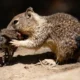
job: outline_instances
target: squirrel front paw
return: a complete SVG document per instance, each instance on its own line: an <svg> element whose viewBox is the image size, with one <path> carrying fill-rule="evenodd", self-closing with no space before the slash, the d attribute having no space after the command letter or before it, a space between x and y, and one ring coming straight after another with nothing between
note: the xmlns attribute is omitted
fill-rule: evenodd
<svg viewBox="0 0 80 80"><path fill-rule="evenodd" d="M21 42L17 40L13 40L9 42L11 43L11 44L17 47L19 47Z"/></svg>

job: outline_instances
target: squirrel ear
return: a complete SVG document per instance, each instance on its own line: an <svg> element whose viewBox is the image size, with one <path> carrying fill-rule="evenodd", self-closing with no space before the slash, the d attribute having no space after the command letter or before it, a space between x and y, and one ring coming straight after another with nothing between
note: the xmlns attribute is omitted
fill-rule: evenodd
<svg viewBox="0 0 80 80"><path fill-rule="evenodd" d="M31 7L27 8L27 9L25 13L25 15L30 12L34 12L32 7Z"/></svg>
<svg viewBox="0 0 80 80"><path fill-rule="evenodd" d="M28 7L30 8L27 8L26 12L30 12L29 11L33 12L33 8L32 7Z"/></svg>

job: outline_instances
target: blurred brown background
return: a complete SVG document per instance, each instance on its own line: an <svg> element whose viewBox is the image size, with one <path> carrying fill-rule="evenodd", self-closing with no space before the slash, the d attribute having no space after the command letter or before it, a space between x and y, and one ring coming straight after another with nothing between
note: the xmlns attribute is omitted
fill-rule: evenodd
<svg viewBox="0 0 80 80"><path fill-rule="evenodd" d="M70 14L78 18L79 20L80 18L80 0L0 0L0 29L6 27L12 18L16 15L20 13L25 11L27 7L28 8L30 6L34 8L34 12L35 10L38 14L43 15L48 15L58 12L65 12Z"/></svg>

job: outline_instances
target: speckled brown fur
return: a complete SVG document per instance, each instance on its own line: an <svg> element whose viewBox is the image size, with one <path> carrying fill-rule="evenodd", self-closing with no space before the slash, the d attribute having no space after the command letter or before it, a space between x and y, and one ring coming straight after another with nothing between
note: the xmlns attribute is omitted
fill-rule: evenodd
<svg viewBox="0 0 80 80"><path fill-rule="evenodd" d="M11 41L12 44L16 46L24 46L28 48L34 48L32 49L38 48L42 46L48 46L52 51L53 52L55 53L57 59L55 60L59 63L63 63L63 62L65 63L68 59L73 57L74 52L77 48L77 42L75 40L76 37L80 35L80 24L78 20L74 17L68 14L64 13L58 13L48 16L41 16L34 12L32 8L28 8L27 11L22 14L22 17L21 15L17 15L16 18L15 16L8 27L12 26L14 29L20 32L29 36L29 38L25 40L20 40L22 41L15 40ZM14 23L15 22L17 23ZM76 54L77 56L77 53Z"/></svg>

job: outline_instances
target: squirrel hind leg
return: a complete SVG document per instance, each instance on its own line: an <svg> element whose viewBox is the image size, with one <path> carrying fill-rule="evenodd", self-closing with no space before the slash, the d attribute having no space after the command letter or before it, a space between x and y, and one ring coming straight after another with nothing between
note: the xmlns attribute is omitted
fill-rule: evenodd
<svg viewBox="0 0 80 80"><path fill-rule="evenodd" d="M60 65L65 64L66 64L68 59L65 53L65 51L61 51L63 52L61 53L60 49L59 51L56 55L56 64Z"/></svg>
<svg viewBox="0 0 80 80"><path fill-rule="evenodd" d="M57 56L56 60L56 64L60 65L68 63L67 62L65 59L64 61L64 57L61 57Z"/></svg>

